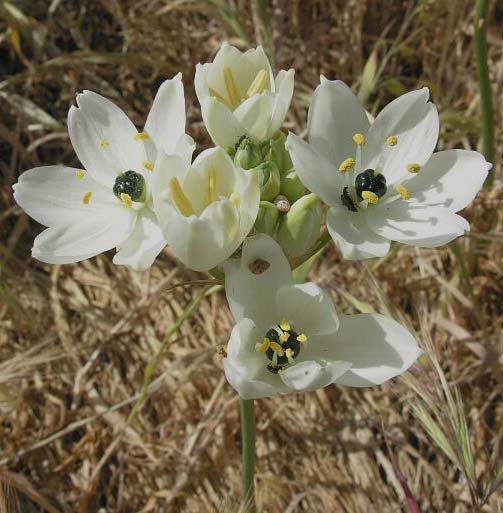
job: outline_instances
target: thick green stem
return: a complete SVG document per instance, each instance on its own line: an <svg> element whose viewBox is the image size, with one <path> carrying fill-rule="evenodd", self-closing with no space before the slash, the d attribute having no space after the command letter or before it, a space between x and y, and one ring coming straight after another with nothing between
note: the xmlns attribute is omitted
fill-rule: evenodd
<svg viewBox="0 0 503 513"><path fill-rule="evenodd" d="M257 513L255 498L254 481L255 453L255 414L254 399L246 400L240 399L242 445L242 491L247 513Z"/></svg>
<svg viewBox="0 0 503 513"><path fill-rule="evenodd" d="M482 120L482 134L483 154L488 161L494 164L495 156L495 141L494 116L491 87L489 71L486 33L487 17L490 3L489 0L477 0L475 16L474 41L477 76L479 84L480 96L480 104ZM485 186L490 188L494 181L494 167L486 179Z"/></svg>

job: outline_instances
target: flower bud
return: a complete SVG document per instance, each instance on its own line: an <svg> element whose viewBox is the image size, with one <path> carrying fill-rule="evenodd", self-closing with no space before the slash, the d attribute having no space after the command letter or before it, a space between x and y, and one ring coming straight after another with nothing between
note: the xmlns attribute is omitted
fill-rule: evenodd
<svg viewBox="0 0 503 513"><path fill-rule="evenodd" d="M270 160L274 161L278 168L282 176L287 173L293 168L293 164L289 154L285 147L286 136L282 131L278 131L274 138L270 142L270 149L271 153Z"/></svg>
<svg viewBox="0 0 503 513"><path fill-rule="evenodd" d="M274 234L276 227L279 215L279 211L275 204L271 203L267 201L261 201L255 224L255 229L257 232L266 234L270 236Z"/></svg>
<svg viewBox="0 0 503 513"><path fill-rule="evenodd" d="M260 144L256 144L248 137L243 137L236 149L234 157L234 162L237 166L247 170L257 167L262 163L264 156Z"/></svg>
<svg viewBox="0 0 503 513"><path fill-rule="evenodd" d="M282 176L280 190L281 194L287 197L292 204L302 197L306 192L306 188L300 180L297 174L294 170L292 170L286 174Z"/></svg>
<svg viewBox="0 0 503 513"><path fill-rule="evenodd" d="M285 252L291 257L298 257L306 253L315 243L319 235L322 219L322 210L321 203L316 194L312 193L302 197L293 204L290 210L283 218L280 224L277 235L277 240Z"/></svg>
<svg viewBox="0 0 503 513"><path fill-rule="evenodd" d="M278 168L275 163L271 161L264 162L254 169L259 175L259 181L261 192L261 200L268 201L274 200L280 191L280 174Z"/></svg>

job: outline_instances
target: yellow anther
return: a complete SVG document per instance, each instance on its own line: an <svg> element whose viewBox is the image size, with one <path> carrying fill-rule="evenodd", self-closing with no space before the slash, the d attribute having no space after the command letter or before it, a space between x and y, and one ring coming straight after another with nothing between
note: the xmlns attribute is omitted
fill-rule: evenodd
<svg viewBox="0 0 503 513"><path fill-rule="evenodd" d="M153 171L154 167L154 163L148 160L142 162L143 167L149 171Z"/></svg>
<svg viewBox="0 0 503 513"><path fill-rule="evenodd" d="M216 98L217 99L221 102L225 104L228 108L232 108L232 107L227 99L225 98L213 88L209 87L209 92L211 96Z"/></svg>
<svg viewBox="0 0 503 513"><path fill-rule="evenodd" d="M354 168L354 167L356 163L355 159L351 158L347 158L341 163L339 167L339 171L343 173L347 172Z"/></svg>
<svg viewBox="0 0 503 513"><path fill-rule="evenodd" d="M290 323L286 320L282 320L280 324L280 328L284 331L290 331L291 327Z"/></svg>
<svg viewBox="0 0 503 513"><path fill-rule="evenodd" d="M169 185L173 200L181 214L186 217L189 217L195 213L191 204L189 200L184 193L179 182L177 178L171 178Z"/></svg>
<svg viewBox="0 0 503 513"><path fill-rule="evenodd" d="M241 99L238 87L232 72L231 68L225 67L223 71L225 85L231 106L234 108L240 104Z"/></svg>
<svg viewBox="0 0 503 513"><path fill-rule="evenodd" d="M279 357L284 356L284 351L280 344L276 343L278 342L270 341L270 348L274 350L278 355Z"/></svg>
<svg viewBox="0 0 503 513"><path fill-rule="evenodd" d="M286 332L284 333L282 333L279 337L280 342L283 343L287 342L290 337L290 333Z"/></svg>
<svg viewBox="0 0 503 513"><path fill-rule="evenodd" d="M295 355L294 351L290 348L289 348L285 350L285 355L287 358L290 364L292 364L294 363L293 359Z"/></svg>
<svg viewBox="0 0 503 513"><path fill-rule="evenodd" d="M298 341L303 344L305 344L307 341L308 340L306 335L305 334L301 334L297 336L297 341Z"/></svg>
<svg viewBox="0 0 503 513"><path fill-rule="evenodd" d="M366 138L364 134L360 133L356 133L353 137L353 140L357 145L362 146L366 144Z"/></svg>
<svg viewBox="0 0 503 513"><path fill-rule="evenodd" d="M84 195L82 200L85 205L89 204L90 200L91 200L92 192L86 192Z"/></svg>
<svg viewBox="0 0 503 513"><path fill-rule="evenodd" d="M363 191L361 194L362 198L371 204L375 204L378 202L379 198L374 192L368 191Z"/></svg>
<svg viewBox="0 0 503 513"><path fill-rule="evenodd" d="M394 146L398 144L398 137L394 135L390 135L386 140L386 143L390 146Z"/></svg>
<svg viewBox="0 0 503 513"><path fill-rule="evenodd" d="M207 180L207 184L204 203L205 207L211 204L216 201L217 197L216 180L216 172L214 168L212 168L208 171Z"/></svg>
<svg viewBox="0 0 503 513"><path fill-rule="evenodd" d="M75 172L75 176L79 179L83 179L85 175L85 172L82 170L78 170Z"/></svg>
<svg viewBox="0 0 503 513"><path fill-rule="evenodd" d="M241 197L238 193L234 192L233 192L229 198L229 199L235 206L238 210L240 209L241 205Z"/></svg>
<svg viewBox="0 0 503 513"><path fill-rule="evenodd" d="M261 69L258 73L249 88L246 94L248 98L260 93L266 88L269 76L268 77L268 73L265 69Z"/></svg>
<svg viewBox="0 0 503 513"><path fill-rule="evenodd" d="M411 198L411 194L409 190L404 186L400 184L397 184L395 188L402 198L402 199L407 200L408 200Z"/></svg>
<svg viewBox="0 0 503 513"><path fill-rule="evenodd" d="M131 207L133 202L131 197L129 194L125 193L121 193L120 196L120 198L123 204L127 207Z"/></svg>
<svg viewBox="0 0 503 513"><path fill-rule="evenodd" d="M407 164L407 171L414 174L419 172L421 168L421 167L419 164L415 163L409 163L411 164Z"/></svg>
<svg viewBox="0 0 503 513"><path fill-rule="evenodd" d="M150 139L150 135L146 132L140 132L134 135L134 140L138 141L139 140L148 140Z"/></svg>
<svg viewBox="0 0 503 513"><path fill-rule="evenodd" d="M103 138L104 139L101 139L99 143L100 147L105 148L109 147L110 143L107 139Z"/></svg>
<svg viewBox="0 0 503 513"><path fill-rule="evenodd" d="M256 351L260 352L261 353L265 353L269 348L271 344L271 342L267 337L263 339L262 343L258 344L256 347Z"/></svg>

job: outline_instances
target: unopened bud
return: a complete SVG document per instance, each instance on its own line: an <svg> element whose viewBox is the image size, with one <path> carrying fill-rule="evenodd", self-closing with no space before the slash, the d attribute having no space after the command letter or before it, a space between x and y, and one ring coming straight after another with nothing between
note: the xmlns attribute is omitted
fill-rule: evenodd
<svg viewBox="0 0 503 513"><path fill-rule="evenodd" d="M270 160L274 161L278 168L282 176L287 173L292 169L293 165L289 154L285 147L286 135L279 130L270 143Z"/></svg>
<svg viewBox="0 0 503 513"><path fill-rule="evenodd" d="M266 234L272 236L276 230L276 226L278 221L279 213L278 209L275 204L271 203L267 201L261 201L255 224L255 229L257 232Z"/></svg>
<svg viewBox="0 0 503 513"><path fill-rule="evenodd" d="M300 180L296 172L293 170L287 174L282 176L280 190L281 194L287 197L292 204L302 197L306 192L306 188Z"/></svg>
<svg viewBox="0 0 503 513"><path fill-rule="evenodd" d="M290 210L283 218L278 229L277 235L277 239L283 250L291 257L299 257L306 253L315 243L319 235L322 219L322 211L321 202L315 194L311 193L299 199L292 205Z"/></svg>
<svg viewBox="0 0 503 513"><path fill-rule="evenodd" d="M254 169L259 175L259 181L261 192L261 200L268 201L274 200L280 191L280 174L276 164L270 161L264 162Z"/></svg>
<svg viewBox="0 0 503 513"><path fill-rule="evenodd" d="M264 156L260 144L256 144L248 137L244 137L240 142L235 152L234 159L235 164L240 167L247 170L257 167L262 163Z"/></svg>

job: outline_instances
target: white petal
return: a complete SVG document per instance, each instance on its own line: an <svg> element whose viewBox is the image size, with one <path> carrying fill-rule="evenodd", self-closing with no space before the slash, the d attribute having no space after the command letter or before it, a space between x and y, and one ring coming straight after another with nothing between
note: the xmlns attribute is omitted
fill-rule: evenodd
<svg viewBox="0 0 503 513"><path fill-rule="evenodd" d="M200 104L202 104L210 96L207 76L212 64L208 63L203 64L197 63L196 68L194 82L196 95Z"/></svg>
<svg viewBox="0 0 503 513"><path fill-rule="evenodd" d="M146 154L143 142L134 138L137 133L135 126L121 109L105 98L90 91L85 91L77 96L77 103L80 108L71 107L68 116L68 128L71 141L77 155L86 170L90 172L94 179L112 188L116 177L120 173L129 170L145 173L142 164L146 159Z"/></svg>
<svg viewBox="0 0 503 513"><path fill-rule="evenodd" d="M408 244L424 247L435 247L443 245L462 235L469 229L469 225L462 217L443 207L431 207L412 200L408 201L397 200L386 205L374 207L371 215L367 215L367 222L373 231L385 238Z"/></svg>
<svg viewBox="0 0 503 513"><path fill-rule="evenodd" d="M230 384L239 394L242 399L254 399L271 396L287 390L278 376L267 371L267 365L268 361L265 355L258 353L255 349L255 344L261 340L263 336L256 327L251 319L242 319L232 330L227 349L228 356L223 361L225 375Z"/></svg>
<svg viewBox="0 0 503 513"><path fill-rule="evenodd" d="M389 240L374 232L367 223L365 215L361 212L351 212L343 207L338 208L331 208L327 215L327 228L332 238L339 248L345 259L352 260L360 260L369 258L385 256L389 252L390 244Z"/></svg>
<svg viewBox="0 0 503 513"><path fill-rule="evenodd" d="M429 93L427 87L403 95L388 104L377 116L368 133L367 142L363 152L362 169L370 168L375 169L379 164L383 164L383 173L386 177L389 186L411 175L407 170L407 165L413 163L423 166L432 154L438 140L439 126L438 114L434 105L428 101ZM386 143L387 138L392 135L397 136L398 142L397 146L389 147ZM381 159L382 153L386 151L386 158Z"/></svg>
<svg viewBox="0 0 503 513"><path fill-rule="evenodd" d="M354 133L361 133L366 134L369 128L369 122L365 111L349 87L341 81L327 81L322 82L315 90L309 111L308 124L309 141L317 151L321 153L328 159L337 166L346 159L355 155L356 145L352 139Z"/></svg>
<svg viewBox="0 0 503 513"><path fill-rule="evenodd" d="M136 215L133 209L118 205L114 207L107 207L91 212L79 221L46 229L35 239L32 254L34 258L44 262L58 264L77 262L91 257L120 245L133 231L136 219Z"/></svg>
<svg viewBox="0 0 503 513"><path fill-rule="evenodd" d="M291 132L286 140L286 148L289 153L297 173L303 184L311 191L317 194L326 203L333 206L334 205L340 204L340 197L344 187L346 184L345 179L336 166L326 158L311 144L307 143Z"/></svg>
<svg viewBox="0 0 503 513"><path fill-rule="evenodd" d="M232 259L224 263L226 296L233 316L238 321L243 318L253 319L257 326L266 327L276 323L280 320L276 308L276 293L281 286L293 284L292 273L287 259L280 247L273 239L265 235L261 234L249 238L243 243L241 260ZM256 274L250 270L250 265L258 262L262 261L269 265L263 273Z"/></svg>
<svg viewBox="0 0 503 513"><path fill-rule="evenodd" d="M201 111L204 123L214 143L219 146L226 148L235 146L241 136L246 134L246 130L236 118L232 112L220 101L212 97L207 97L201 104Z"/></svg>
<svg viewBox="0 0 503 513"><path fill-rule="evenodd" d="M181 78L181 72L172 79L164 81L161 85L156 95L145 125L145 131L152 137L158 149L162 149L168 153L173 153L180 140L185 134L185 126L186 122L184 90Z"/></svg>
<svg viewBox="0 0 503 513"><path fill-rule="evenodd" d="M118 265L125 265L136 271L143 271L149 268L153 263L158 254L163 250L167 243L165 238L154 214L146 208L138 217L134 230L129 237L121 244L117 248L117 254L113 257L113 262Z"/></svg>
<svg viewBox="0 0 503 513"><path fill-rule="evenodd" d="M24 209L27 214L38 222L46 226L56 226L63 223L78 222L96 210L102 208L104 203L114 203L118 202L110 189L103 186L91 178L87 172L63 166L44 166L26 171L20 177L18 183L14 185L14 197L17 203ZM89 203L85 204L83 200L85 195L90 192L91 196Z"/></svg>
<svg viewBox="0 0 503 513"><path fill-rule="evenodd" d="M291 69L287 71L280 70L275 80L276 90L276 95L274 101L274 106L270 125L269 127L268 136L272 137L281 127L288 111L292 98L294 90L294 82L295 70Z"/></svg>
<svg viewBox="0 0 503 513"><path fill-rule="evenodd" d="M293 328L299 333L302 332L308 336L329 334L337 330L338 326L338 319L334 305L329 295L314 283L306 283L283 286L277 291L276 302L276 307L282 318L288 320L294 324Z"/></svg>
<svg viewBox="0 0 503 513"><path fill-rule="evenodd" d="M340 315L340 327L334 337L327 337L320 343L319 354L324 355L328 358L336 358L351 362L351 369L336 381L339 384L358 387L369 386L380 384L406 371L422 353L411 333L401 325L395 321L378 314Z"/></svg>
<svg viewBox="0 0 503 513"><path fill-rule="evenodd" d="M322 388L331 384L345 375L351 366L350 362L321 360L317 361L312 360L301 362L279 372L280 377L288 388L297 391L308 391Z"/></svg>
<svg viewBox="0 0 503 513"><path fill-rule="evenodd" d="M248 135L258 141L263 141L268 137L272 119L273 111L275 103L275 95L269 92L265 92L253 96L242 103L234 110L233 114L242 127L244 127Z"/></svg>
<svg viewBox="0 0 503 513"><path fill-rule="evenodd" d="M454 212L461 210L470 204L482 187L491 166L480 153L474 151L460 150L449 150L433 154L426 164L414 178L407 182L407 187L416 201L432 206L443 206Z"/></svg>

